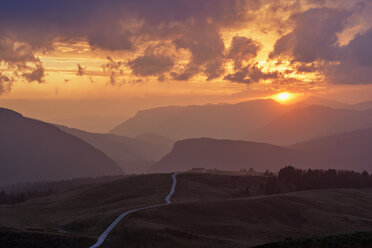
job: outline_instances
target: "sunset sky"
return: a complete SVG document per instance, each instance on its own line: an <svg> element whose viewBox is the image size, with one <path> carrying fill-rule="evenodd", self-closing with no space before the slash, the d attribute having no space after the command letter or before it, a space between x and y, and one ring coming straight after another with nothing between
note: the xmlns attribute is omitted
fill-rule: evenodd
<svg viewBox="0 0 372 248"><path fill-rule="evenodd" d="M118 115L127 116L142 108L164 105L178 105L226 102L236 102L256 98L273 98L287 102L298 100L311 95L347 102L369 101L372 97L372 1L366 0L162 0L83 1L69 0L60 1L34 0L2 0L0 9L0 103L7 106L21 106L35 116L45 108L59 105L64 106L67 113L85 109L85 115ZM21 103L19 99L33 99L35 108L32 113L32 107ZM78 116L78 114L65 114L65 118ZM47 105L52 101L60 102L56 105ZM79 100L85 107L77 108ZM44 116L51 115L47 110Z"/></svg>

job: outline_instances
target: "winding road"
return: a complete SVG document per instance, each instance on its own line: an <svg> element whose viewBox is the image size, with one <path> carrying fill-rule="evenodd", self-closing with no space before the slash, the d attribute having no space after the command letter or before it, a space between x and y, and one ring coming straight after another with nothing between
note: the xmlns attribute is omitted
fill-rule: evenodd
<svg viewBox="0 0 372 248"><path fill-rule="evenodd" d="M176 185L177 183L176 176L181 173L173 173L172 176L172 185L171 189L169 193L165 198L165 203L157 204L139 208L127 211L122 214L117 218L114 221L99 237L97 241L94 245L90 246L90 248L96 248L100 246L104 242L108 235L123 218L129 214L143 210L157 207L164 206L171 204L171 198L175 191Z"/></svg>

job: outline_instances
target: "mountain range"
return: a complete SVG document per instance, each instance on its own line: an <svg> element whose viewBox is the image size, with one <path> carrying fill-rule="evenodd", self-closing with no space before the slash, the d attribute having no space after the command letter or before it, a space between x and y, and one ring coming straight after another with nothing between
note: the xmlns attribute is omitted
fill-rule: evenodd
<svg viewBox="0 0 372 248"><path fill-rule="evenodd" d="M335 109L322 106L312 105L304 108L296 108L273 120L265 126L259 129L252 131L244 137L245 139L260 142L282 145L290 145L295 143L313 139L334 134L372 127L372 109L364 111L358 111L346 109Z"/></svg>
<svg viewBox="0 0 372 248"><path fill-rule="evenodd" d="M136 115L113 129L111 133L123 136L134 137L143 133L154 133L177 140L187 138L208 137L234 139L239 139L250 130L254 130L259 128L288 111L289 107L280 104L272 100L255 100L253 101L243 102L235 104L218 104L185 106L175 106L163 107L140 111Z"/></svg>
<svg viewBox="0 0 372 248"><path fill-rule="evenodd" d="M172 151L157 163L151 167L150 172L186 171L195 168L216 169L220 170L233 171L252 168L257 171L263 171L267 170L276 171L287 165L292 165L299 168L326 169L332 168L345 170L366 171L372 172L372 159L370 152L372 145L372 128L324 137L306 142L296 144L289 147L284 147L268 144L244 141L228 140L219 140L207 138L190 139L176 142Z"/></svg>
<svg viewBox="0 0 372 248"><path fill-rule="evenodd" d="M36 120L24 117L20 114L8 109L0 108L0 184L6 184L30 181L55 180L68 179L82 177L94 177L106 175L111 175L122 174L123 172L116 163L105 154L91 145L72 135L65 133L53 125Z"/></svg>
<svg viewBox="0 0 372 248"><path fill-rule="evenodd" d="M337 102L309 99L306 103L287 106L271 100L258 100L239 103L181 107L165 107L141 111L135 116L117 127L110 133L94 133L62 126L57 126L25 117L9 109L0 109L0 132L1 184L40 180L52 180L118 174L123 172L130 173L167 172L178 170L185 170L197 167L214 168L226 170L235 170L250 168L261 171L269 169L274 171L290 163L300 168L331 168L362 170L370 171L371 160L368 153L371 146L372 110L368 108L369 102L346 106ZM334 107L311 105L311 101ZM174 146L174 140L179 140Z"/></svg>
<svg viewBox="0 0 372 248"><path fill-rule="evenodd" d="M137 136L139 137L133 138L125 137L112 134L100 133L93 133L62 126L57 126L63 131L79 138L92 145L106 154L112 159L128 174L137 173L145 173L152 164L159 160L170 151L173 145L174 141L158 135L148 133Z"/></svg>
<svg viewBox="0 0 372 248"><path fill-rule="evenodd" d="M334 134L372 127L372 111L370 101L354 105L350 105L319 98L311 98L290 106L284 105L269 99L254 100L235 104L222 104L179 107L163 107L140 111L133 117L113 129L111 133L123 136L134 137L143 133L154 133L177 140L204 137L223 139L243 140L268 143L285 146L300 142Z"/></svg>

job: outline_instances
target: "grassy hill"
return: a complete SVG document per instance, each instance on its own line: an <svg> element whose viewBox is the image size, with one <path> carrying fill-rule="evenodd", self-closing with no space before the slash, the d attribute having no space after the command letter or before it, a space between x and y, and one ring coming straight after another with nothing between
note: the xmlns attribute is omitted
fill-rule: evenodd
<svg viewBox="0 0 372 248"><path fill-rule="evenodd" d="M287 239L283 241L271 243L260 246L253 247L255 248L327 248L331 247L344 248L368 248L372 247L372 232L358 232L356 233L349 233L345 234L314 237L299 239Z"/></svg>
<svg viewBox="0 0 372 248"><path fill-rule="evenodd" d="M300 238L321 235L360 231L372 229L372 190L339 190L330 190L299 192L287 194L227 200L209 200L194 202L180 203L162 208L147 210L133 214L126 223L121 223L113 232L103 247L118 247L125 243L127 247L249 247L289 238Z"/></svg>
<svg viewBox="0 0 372 248"><path fill-rule="evenodd" d="M361 231L372 230L372 189L342 189L307 191L265 196L261 185L266 182L266 177L258 176L248 176L241 173L225 173L186 173L178 175L176 192L172 198L173 205L141 211L130 215L114 229L102 246L108 248L129 247L249 247L282 240L288 237L297 238ZM43 198L35 199L13 206L0 206L0 226L17 229L6 236L13 237L20 235L22 240L38 239L39 235L45 235L41 238L55 241L64 236L68 239L79 239L79 242L86 242L85 237L96 237L121 213L130 209L162 202L169 191L172 182L170 174L149 174L151 175L134 176L111 182L83 186L73 190ZM40 244L39 248L48 247Z"/></svg>
<svg viewBox="0 0 372 248"><path fill-rule="evenodd" d="M118 215L127 210L156 203L162 203L170 188L172 182L170 175L166 174L159 174L155 175L149 175L130 177L112 182L99 184L88 185L64 192L55 194L48 197L33 199L20 204L0 206L0 226L5 226L25 230L34 230L34 228L45 231L56 232L60 229L67 230L74 233L97 235L105 229Z"/></svg>
<svg viewBox="0 0 372 248"><path fill-rule="evenodd" d="M6 228L0 228L0 248L22 248L26 247L31 248L50 247L52 243L54 248L67 248L65 247L74 248L89 247L94 241L94 239L89 237L74 235L59 234L42 232L34 231L22 231Z"/></svg>

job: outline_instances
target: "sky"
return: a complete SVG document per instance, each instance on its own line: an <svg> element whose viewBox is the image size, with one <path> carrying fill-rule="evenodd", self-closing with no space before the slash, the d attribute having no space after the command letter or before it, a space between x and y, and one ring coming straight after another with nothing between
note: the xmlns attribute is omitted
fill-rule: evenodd
<svg viewBox="0 0 372 248"><path fill-rule="evenodd" d="M275 98L278 94L289 93L288 102L302 99L308 96L318 96L350 103L372 100L372 1L368 0L168 0L86 0L2 0L0 11L0 105L18 109L30 115L50 120L74 118L85 116L119 116L124 119L140 109L166 105L179 105L242 101L257 98Z"/></svg>

